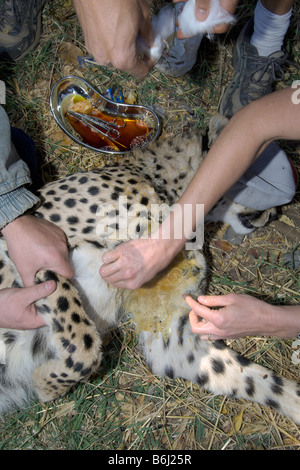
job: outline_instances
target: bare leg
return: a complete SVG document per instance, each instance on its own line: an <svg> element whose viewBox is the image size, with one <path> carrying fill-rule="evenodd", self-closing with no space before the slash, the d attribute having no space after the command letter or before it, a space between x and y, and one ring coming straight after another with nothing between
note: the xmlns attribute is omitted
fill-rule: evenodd
<svg viewBox="0 0 300 470"><path fill-rule="evenodd" d="M293 5L293 0L262 0L262 2L263 6L273 13L277 14L278 15L283 15L289 12Z"/></svg>

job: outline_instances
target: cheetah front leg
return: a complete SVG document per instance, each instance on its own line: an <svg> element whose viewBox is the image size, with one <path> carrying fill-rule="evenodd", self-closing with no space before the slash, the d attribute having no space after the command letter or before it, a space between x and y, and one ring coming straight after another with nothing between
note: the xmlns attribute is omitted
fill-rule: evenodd
<svg viewBox="0 0 300 470"><path fill-rule="evenodd" d="M33 379L36 393L41 401L51 400L63 395L77 382L85 381L99 366L101 359L101 341L94 324L86 314L77 291L70 281L49 271L41 271L36 278L39 283L53 278L57 284L56 290L48 298L48 309L43 300L43 305L37 304L37 311L42 314L49 328L49 340L56 351L56 357L38 366L33 373Z"/></svg>

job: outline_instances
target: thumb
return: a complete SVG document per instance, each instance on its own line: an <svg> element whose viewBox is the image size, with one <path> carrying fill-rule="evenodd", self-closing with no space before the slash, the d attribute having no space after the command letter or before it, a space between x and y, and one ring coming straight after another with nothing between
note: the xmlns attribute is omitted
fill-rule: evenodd
<svg viewBox="0 0 300 470"><path fill-rule="evenodd" d="M50 280L33 286L24 288L26 291L28 304L31 304L39 300L48 296L53 293L56 289L56 282L52 280Z"/></svg>
<svg viewBox="0 0 300 470"><path fill-rule="evenodd" d="M229 299L227 295L209 295L205 296L199 296L197 299L200 304L211 308L218 307L224 307L230 304L230 297Z"/></svg>
<svg viewBox="0 0 300 470"><path fill-rule="evenodd" d="M69 263L67 259L62 263L58 266L52 269L52 271L56 272L62 276L70 280L74 277L74 270L70 263Z"/></svg>

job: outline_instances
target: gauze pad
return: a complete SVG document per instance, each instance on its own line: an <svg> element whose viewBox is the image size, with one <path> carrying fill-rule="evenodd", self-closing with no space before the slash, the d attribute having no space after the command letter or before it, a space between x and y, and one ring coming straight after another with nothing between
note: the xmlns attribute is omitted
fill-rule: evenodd
<svg viewBox="0 0 300 470"><path fill-rule="evenodd" d="M168 5L160 10L157 16L153 17L152 22L152 28L154 40L153 45L150 49L149 54L152 59L158 60L161 56L164 49L173 39L176 33L175 14L175 10L172 5Z"/></svg>
<svg viewBox="0 0 300 470"><path fill-rule="evenodd" d="M208 16L206 20L201 22L196 19L195 14L195 0L188 0L185 5L182 12L179 16L178 23L179 21L179 27L182 32L184 36L191 36L199 34L209 34L213 33L214 27L221 24L227 24L234 23L236 18L232 15L220 5L220 0L211 0L210 5L210 11Z"/></svg>
<svg viewBox="0 0 300 470"><path fill-rule="evenodd" d="M142 52L146 52L152 59L159 60L166 46L170 44L177 31L176 24L177 20L178 25L183 34L188 37L203 34L211 34L216 25L234 23L235 19L233 15L229 14L228 11L221 7L219 0L211 0L209 16L205 21L201 22L196 19L195 14L195 0L189 0L185 3L180 4L183 11L176 16L174 5L168 5L160 10L157 16L154 16L152 20L152 26L154 41L153 46L149 49L146 50L140 42L139 48Z"/></svg>

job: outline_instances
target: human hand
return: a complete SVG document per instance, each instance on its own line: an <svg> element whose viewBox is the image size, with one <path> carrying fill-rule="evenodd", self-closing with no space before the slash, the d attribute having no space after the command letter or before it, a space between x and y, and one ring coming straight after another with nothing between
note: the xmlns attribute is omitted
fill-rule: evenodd
<svg viewBox="0 0 300 470"><path fill-rule="evenodd" d="M36 273L42 269L51 270L67 278L71 279L74 274L73 269L68 261L68 251L66 237L63 231L54 224L46 220L35 217L31 215L23 215L7 225L2 229L2 233L6 240L10 257L14 263L23 281L24 287L33 286Z"/></svg>
<svg viewBox="0 0 300 470"><path fill-rule="evenodd" d="M206 20L209 14L210 8L210 0L195 0L195 15L197 20L202 22ZM238 3L238 0L220 0L220 5L231 14L233 15L235 11L236 7ZM230 25L226 24L220 24L214 28L213 33L218 34L226 33ZM185 37L179 29L177 36L182 39ZM186 2L188 0L173 0L173 3L183 2L182 1Z"/></svg>
<svg viewBox="0 0 300 470"><path fill-rule="evenodd" d="M21 330L28 329L35 329L45 325L43 318L37 314L34 303L38 300L46 297L54 292L56 288L56 283L53 281L46 281L46 282L25 288L9 288L0 290L0 328L9 328Z"/></svg>
<svg viewBox="0 0 300 470"><path fill-rule="evenodd" d="M186 302L192 309L189 316L191 327L193 332L200 335L202 340L209 340L230 339L252 335L270 335L274 332L273 321L273 308L268 304L249 295L232 294L217 296L198 296L198 302L194 300L189 296L185 297ZM203 320L201 322L200 316Z"/></svg>
<svg viewBox="0 0 300 470"><path fill-rule="evenodd" d="M150 49L153 42L149 8L146 0L113 0L90 0L87 2L83 0L74 0L74 4L84 35L86 48L93 56L96 62L100 65L111 65L136 77L141 78L147 75L154 64L146 54L142 55L138 47L138 41L142 41L146 49Z"/></svg>
<svg viewBox="0 0 300 470"><path fill-rule="evenodd" d="M160 271L168 265L171 259L168 255L164 245L164 241L155 239L140 239L127 241L121 244L113 250L104 254L102 259L104 264L100 267L100 274L105 281L115 287L133 290L137 289L150 280Z"/></svg>

